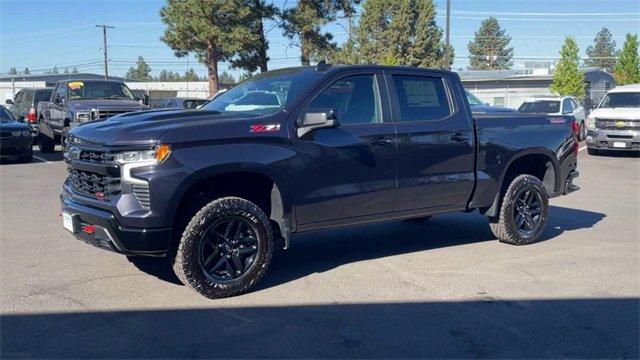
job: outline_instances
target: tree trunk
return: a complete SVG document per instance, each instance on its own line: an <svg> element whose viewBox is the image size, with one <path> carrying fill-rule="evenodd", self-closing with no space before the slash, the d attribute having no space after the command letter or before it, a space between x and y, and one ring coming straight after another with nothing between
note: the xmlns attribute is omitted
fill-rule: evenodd
<svg viewBox="0 0 640 360"><path fill-rule="evenodd" d="M303 33L300 34L301 52L301 62L302 66L309 66L310 64L310 56L309 51L310 53L309 46L307 36Z"/></svg>
<svg viewBox="0 0 640 360"><path fill-rule="evenodd" d="M209 44L207 51L207 67L208 71L209 91L211 97L216 94L218 90L219 86L218 67L218 55L213 45Z"/></svg>
<svg viewBox="0 0 640 360"><path fill-rule="evenodd" d="M268 59L267 54L267 43L264 34L263 19L261 18L257 21L259 21L258 28L260 39L260 46L258 50L259 63L260 71L263 72L268 71L268 67L267 63Z"/></svg>

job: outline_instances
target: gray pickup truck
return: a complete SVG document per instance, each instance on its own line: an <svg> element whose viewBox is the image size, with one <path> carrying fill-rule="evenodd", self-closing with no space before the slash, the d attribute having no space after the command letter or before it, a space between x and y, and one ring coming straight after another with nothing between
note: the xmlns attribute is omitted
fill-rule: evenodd
<svg viewBox="0 0 640 360"><path fill-rule="evenodd" d="M140 99L136 98L128 87L122 81L108 80L64 80L57 83L51 95L50 101L42 101L37 104L38 122L38 143L41 152L46 153L53 152L56 143L63 143L65 131L76 126L77 124L99 120L103 120L116 115L148 109Z"/></svg>

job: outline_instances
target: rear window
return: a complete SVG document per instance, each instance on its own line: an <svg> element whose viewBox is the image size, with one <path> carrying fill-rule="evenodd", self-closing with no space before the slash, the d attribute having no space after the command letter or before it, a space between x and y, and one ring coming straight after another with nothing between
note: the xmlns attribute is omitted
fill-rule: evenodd
<svg viewBox="0 0 640 360"><path fill-rule="evenodd" d="M524 102L518 109L519 112L528 113L558 113L560 110L560 101L552 101L540 100L542 101Z"/></svg>
<svg viewBox="0 0 640 360"><path fill-rule="evenodd" d="M445 118L451 114L451 110L444 83L442 78L421 76L401 75L393 75L393 79L397 95L400 108L400 117L399 121L416 121L435 120Z"/></svg>
<svg viewBox="0 0 640 360"><path fill-rule="evenodd" d="M36 104L41 101L49 101L51 97L52 89L48 89L50 90L41 90L36 92L35 103Z"/></svg>

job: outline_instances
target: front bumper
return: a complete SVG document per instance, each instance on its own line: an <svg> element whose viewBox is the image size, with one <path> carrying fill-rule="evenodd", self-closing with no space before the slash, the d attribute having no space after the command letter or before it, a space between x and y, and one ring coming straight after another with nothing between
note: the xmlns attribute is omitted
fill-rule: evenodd
<svg viewBox="0 0 640 360"><path fill-rule="evenodd" d="M75 202L63 193L61 197L61 211L70 215L72 219L73 229L73 235L80 240L103 249L127 255L164 256L169 249L171 234L171 228L133 228L121 226L114 215L109 211L92 207ZM86 231L88 227L89 225L92 231Z"/></svg>
<svg viewBox="0 0 640 360"><path fill-rule="evenodd" d="M15 157L25 155L32 151L32 141L31 137L27 136L4 138L0 141L0 157Z"/></svg>
<svg viewBox="0 0 640 360"><path fill-rule="evenodd" d="M640 131L636 130L602 130L588 130L586 140L587 147L591 149L607 150L624 151L640 151Z"/></svg>

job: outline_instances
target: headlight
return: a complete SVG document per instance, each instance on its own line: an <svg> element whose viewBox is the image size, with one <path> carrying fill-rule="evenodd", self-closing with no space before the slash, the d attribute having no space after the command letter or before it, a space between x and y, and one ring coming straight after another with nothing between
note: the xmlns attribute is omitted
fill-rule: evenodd
<svg viewBox="0 0 640 360"><path fill-rule="evenodd" d="M21 133L22 136L29 136L31 135L31 131L29 130L22 130Z"/></svg>
<svg viewBox="0 0 640 360"><path fill-rule="evenodd" d="M12 137L30 136L31 134L30 130L16 130L12 131Z"/></svg>
<svg viewBox="0 0 640 360"><path fill-rule="evenodd" d="M138 151L131 151L119 153L115 155L115 161L122 165L121 168L121 176L124 181L130 183L144 184L147 182L145 181L131 177L131 170L139 167L152 166L158 164L168 157L171 151L170 146L166 144L162 144L157 146L154 150Z"/></svg>
<svg viewBox="0 0 640 360"><path fill-rule="evenodd" d="M19 130L15 130L17 131L12 131L12 136L15 137L19 137L21 133L21 131Z"/></svg>
<svg viewBox="0 0 640 360"><path fill-rule="evenodd" d="M91 112L89 111L80 111L76 113L75 117L77 122L86 122L91 120Z"/></svg>
<svg viewBox="0 0 640 360"><path fill-rule="evenodd" d="M587 129L591 130L595 130L596 129L595 122L595 118L593 117L588 117L587 120Z"/></svg>

